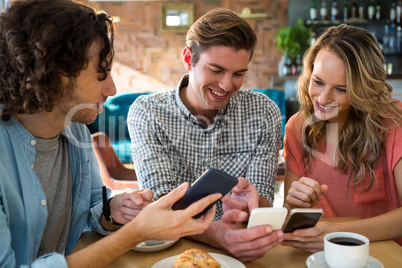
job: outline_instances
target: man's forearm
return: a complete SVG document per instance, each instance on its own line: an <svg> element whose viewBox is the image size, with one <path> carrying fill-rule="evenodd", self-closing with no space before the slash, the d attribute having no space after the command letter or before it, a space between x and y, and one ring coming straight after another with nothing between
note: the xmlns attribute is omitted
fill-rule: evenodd
<svg viewBox="0 0 402 268"><path fill-rule="evenodd" d="M259 207L272 207L272 205L269 200L264 197L260 195L259 198Z"/></svg>
<svg viewBox="0 0 402 268"><path fill-rule="evenodd" d="M191 236L188 236L187 238L202 242L214 247L218 248L222 248L222 247L219 241L217 233L219 222L220 221L213 221L210 225L208 229L204 232L200 234Z"/></svg>
<svg viewBox="0 0 402 268"><path fill-rule="evenodd" d="M141 234L134 229L134 230L123 228L107 236L83 249L80 250L66 257L67 262L69 267L105 267L111 263L124 253L135 247L138 243L142 241Z"/></svg>

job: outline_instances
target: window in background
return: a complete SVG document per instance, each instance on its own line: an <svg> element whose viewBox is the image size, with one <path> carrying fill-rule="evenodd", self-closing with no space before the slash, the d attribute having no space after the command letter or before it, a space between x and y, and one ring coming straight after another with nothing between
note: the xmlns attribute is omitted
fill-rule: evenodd
<svg viewBox="0 0 402 268"><path fill-rule="evenodd" d="M194 3L161 3L160 8L160 12L161 32L182 32L186 33L194 21Z"/></svg>
<svg viewBox="0 0 402 268"><path fill-rule="evenodd" d="M188 20L188 12L185 10L167 10L166 23L167 26L172 26L189 25Z"/></svg>
<svg viewBox="0 0 402 268"><path fill-rule="evenodd" d="M7 0L0 0L0 11L3 11L6 5L5 2Z"/></svg>

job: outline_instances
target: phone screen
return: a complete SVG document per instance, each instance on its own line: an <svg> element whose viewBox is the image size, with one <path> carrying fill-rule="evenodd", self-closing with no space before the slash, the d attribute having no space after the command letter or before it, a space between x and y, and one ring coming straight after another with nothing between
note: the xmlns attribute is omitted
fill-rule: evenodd
<svg viewBox="0 0 402 268"><path fill-rule="evenodd" d="M315 210L317 211L312 211L306 212L308 211L300 212L291 212L288 219L285 224L284 229L283 227L283 232L293 232L294 230L307 228L314 227L321 217L323 213L322 214L322 210Z"/></svg>
<svg viewBox="0 0 402 268"><path fill-rule="evenodd" d="M178 210L187 208L188 206L197 201L210 194L217 193L221 193L222 197L228 193L238 182L237 178L234 177L222 171L215 169L211 168L204 172L191 186L187 191L185 195L172 206L172 210ZM199 218L215 204L218 200L211 204L200 213L192 218Z"/></svg>

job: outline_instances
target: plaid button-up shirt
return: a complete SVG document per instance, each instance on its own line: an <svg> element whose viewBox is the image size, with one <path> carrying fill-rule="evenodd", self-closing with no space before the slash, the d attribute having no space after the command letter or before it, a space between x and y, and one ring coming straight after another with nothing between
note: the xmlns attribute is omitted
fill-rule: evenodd
<svg viewBox="0 0 402 268"><path fill-rule="evenodd" d="M155 198L168 193L187 180L191 184L207 169L212 167L223 171L235 177L244 177L256 186L260 195L266 198L273 204L274 188L278 162L278 152L281 146L281 137L282 127L280 110L276 104L265 95L248 90L241 90L232 97L224 109L218 112L213 123L207 127L199 122L195 116L191 114L182 102L179 96L179 90L188 85L188 77L186 74L174 90L147 96L142 96L137 99L130 108L128 116L128 126L130 134L134 165L141 188L148 188L155 192ZM215 219L219 219L223 214L221 202L218 202Z"/></svg>

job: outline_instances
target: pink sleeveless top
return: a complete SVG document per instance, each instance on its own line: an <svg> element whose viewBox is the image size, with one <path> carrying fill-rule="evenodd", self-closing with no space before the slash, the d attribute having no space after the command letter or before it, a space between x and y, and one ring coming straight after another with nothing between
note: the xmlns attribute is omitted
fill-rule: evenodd
<svg viewBox="0 0 402 268"><path fill-rule="evenodd" d="M331 158L328 154L318 152L314 152L310 169L306 172L304 162L302 159L301 129L299 122L303 118L300 112L291 117L286 125L284 143L284 151L283 155L287 164L287 168L299 177L308 177L318 181L319 183L328 185L328 191L318 206L324 210L324 217L338 217L359 216L362 218L368 218L380 215L395 209L401 207L402 203L399 197L395 182L393 171L397 163L402 157L402 127L395 128L389 131L389 134L386 140L385 155L375 166L374 172L376 179L371 189L367 192L359 192L361 184L357 185L354 191L351 185L348 192L347 188L348 174L344 174L334 167ZM402 237L394 240L402 246ZM367 176L363 188L367 187ZM401 101L397 101L401 107ZM326 151L330 151L329 145Z"/></svg>

